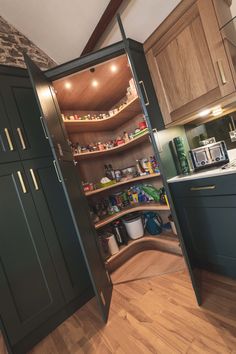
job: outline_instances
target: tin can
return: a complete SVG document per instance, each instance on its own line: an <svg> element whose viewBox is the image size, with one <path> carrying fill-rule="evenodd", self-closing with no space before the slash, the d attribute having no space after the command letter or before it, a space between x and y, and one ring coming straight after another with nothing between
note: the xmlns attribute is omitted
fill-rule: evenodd
<svg viewBox="0 0 236 354"><path fill-rule="evenodd" d="M120 170L115 170L115 178L118 183L121 179L121 177L122 175Z"/></svg>

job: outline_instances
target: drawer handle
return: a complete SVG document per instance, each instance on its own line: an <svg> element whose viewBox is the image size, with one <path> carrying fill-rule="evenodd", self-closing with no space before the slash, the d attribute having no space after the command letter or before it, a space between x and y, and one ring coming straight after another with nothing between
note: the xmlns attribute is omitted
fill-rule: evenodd
<svg viewBox="0 0 236 354"><path fill-rule="evenodd" d="M21 185L22 191L24 194L27 193L27 192L24 182L22 175L20 171L17 171L17 174Z"/></svg>
<svg viewBox="0 0 236 354"><path fill-rule="evenodd" d="M144 82L142 80L138 82L140 83L138 84L142 85L144 94L145 94L146 102L144 102L146 107L147 106L149 105L149 101L145 86Z"/></svg>
<svg viewBox="0 0 236 354"><path fill-rule="evenodd" d="M192 191L209 190L213 190L217 187L214 185L210 185L208 186L193 187L190 188L191 192Z"/></svg>
<svg viewBox="0 0 236 354"><path fill-rule="evenodd" d="M33 169L30 169L31 178L32 178L34 185L36 191L40 189L39 188L36 178L35 174Z"/></svg>
<svg viewBox="0 0 236 354"><path fill-rule="evenodd" d="M8 129L9 128L5 128L4 130L8 143L10 151L13 151L14 149L11 139Z"/></svg>
<svg viewBox="0 0 236 354"><path fill-rule="evenodd" d="M40 120L42 127L42 128L44 132L45 138L48 139L48 135L47 134L45 125L44 120L42 116L40 116Z"/></svg>
<svg viewBox="0 0 236 354"><path fill-rule="evenodd" d="M26 145L24 140L23 135L20 128L17 128L17 132L21 143L22 149L23 150L27 149L26 148Z"/></svg>
<svg viewBox="0 0 236 354"><path fill-rule="evenodd" d="M57 177L59 182L62 183L62 181L60 177L58 169L57 164L55 160L53 160L53 163Z"/></svg>
<svg viewBox="0 0 236 354"><path fill-rule="evenodd" d="M227 82L224 71L222 60L218 60L217 63L219 71L221 78L222 83L223 85L227 83Z"/></svg>

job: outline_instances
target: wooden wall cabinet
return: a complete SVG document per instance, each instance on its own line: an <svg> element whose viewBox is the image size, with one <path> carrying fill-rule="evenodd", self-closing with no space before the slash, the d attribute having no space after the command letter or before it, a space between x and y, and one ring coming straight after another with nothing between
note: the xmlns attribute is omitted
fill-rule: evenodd
<svg viewBox="0 0 236 354"><path fill-rule="evenodd" d="M219 26L213 2L212 0L183 0L180 4L167 18L149 38L145 44L145 50L147 59L166 127L167 125L179 123L181 119L202 108L230 94L235 91L235 86L221 35Z"/></svg>

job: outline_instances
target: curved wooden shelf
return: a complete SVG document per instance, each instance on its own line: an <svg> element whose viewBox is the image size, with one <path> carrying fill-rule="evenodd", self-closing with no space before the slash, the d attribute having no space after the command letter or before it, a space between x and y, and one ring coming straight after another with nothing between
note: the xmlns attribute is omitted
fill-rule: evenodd
<svg viewBox="0 0 236 354"><path fill-rule="evenodd" d="M147 140L149 136L149 131L146 131L146 132L139 136L123 144L110 149L101 151L87 152L78 154L74 154L74 158L75 158L78 160L88 159L91 158L98 157L115 153L119 153L125 150L133 147L140 144L141 143L147 141Z"/></svg>
<svg viewBox="0 0 236 354"><path fill-rule="evenodd" d="M161 176L160 175L160 173L156 173L152 174L143 176L136 177L125 181L115 183L115 184L105 187L101 188L91 191L85 192L85 195L88 196L89 196L100 193L104 191L106 191L114 188L123 185L135 182L149 179L157 177Z"/></svg>
<svg viewBox="0 0 236 354"><path fill-rule="evenodd" d="M134 240L129 241L128 245L124 245L120 247L120 251L106 260L105 263L106 269L111 273L121 266L123 264L132 257L141 252L148 250L156 250L171 253L178 255L182 255L182 253L177 236L170 232L164 232L159 235L155 236L150 235L146 235L141 238Z"/></svg>
<svg viewBox="0 0 236 354"><path fill-rule="evenodd" d="M63 120L67 131L71 134L76 133L88 131L99 131L112 130L126 122L138 114L142 112L141 106L140 102L139 97L136 97L128 103L118 112L110 117L99 120Z"/></svg>
<svg viewBox="0 0 236 354"><path fill-rule="evenodd" d="M115 220L130 213L136 212L139 211L163 211L170 210L169 206L165 205L162 205L158 203L152 202L148 202L150 203L138 203L129 207L126 208L117 213L107 217L101 220L95 224L95 228L98 229L103 227Z"/></svg>

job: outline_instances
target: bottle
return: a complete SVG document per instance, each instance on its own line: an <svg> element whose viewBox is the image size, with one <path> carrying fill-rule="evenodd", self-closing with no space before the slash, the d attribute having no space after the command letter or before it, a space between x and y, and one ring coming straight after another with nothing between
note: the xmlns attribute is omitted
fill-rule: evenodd
<svg viewBox="0 0 236 354"><path fill-rule="evenodd" d="M145 171L140 162L140 160L136 160L136 164L137 170L140 176L142 176L146 174Z"/></svg>
<svg viewBox="0 0 236 354"><path fill-rule="evenodd" d="M109 172L110 176L110 178L111 180L115 180L116 178L115 171L113 169L111 164L109 164L108 167Z"/></svg>
<svg viewBox="0 0 236 354"><path fill-rule="evenodd" d="M105 165L104 164L105 176L110 179L110 174L108 168L108 167L109 166Z"/></svg>

